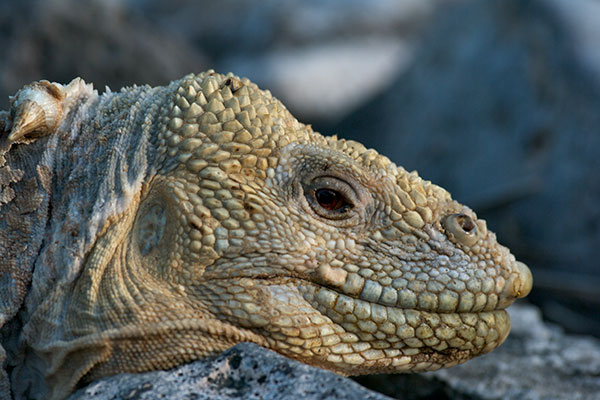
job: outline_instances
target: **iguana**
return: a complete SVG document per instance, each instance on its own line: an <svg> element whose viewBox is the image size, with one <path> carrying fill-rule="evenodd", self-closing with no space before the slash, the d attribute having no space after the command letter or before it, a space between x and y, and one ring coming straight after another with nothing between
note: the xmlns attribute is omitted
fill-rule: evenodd
<svg viewBox="0 0 600 400"><path fill-rule="evenodd" d="M168 368L217 353L241 341L251 341L295 359L345 375L433 370L458 364L501 345L511 327L505 308L531 290L531 272L502 246L473 211L453 200L447 191L392 163L389 159L353 141L323 136L295 119L280 102L248 80L210 71L182 78L163 87L136 86L100 95L79 78L66 85L41 81L24 87L11 100L10 110L0 113L0 320L4 368L0 382L0 398L27 398L62 399L78 387L106 375Z"/></svg>

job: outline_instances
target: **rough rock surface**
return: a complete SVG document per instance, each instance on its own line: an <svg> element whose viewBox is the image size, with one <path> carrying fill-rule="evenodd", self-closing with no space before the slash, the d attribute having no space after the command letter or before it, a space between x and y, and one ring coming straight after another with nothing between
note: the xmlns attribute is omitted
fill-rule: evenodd
<svg viewBox="0 0 600 400"><path fill-rule="evenodd" d="M318 369L284 357L251 343L243 343L235 346L214 359L197 361L168 371L151 372L143 374L122 374L95 382L70 396L69 400L135 399L144 400L160 398L185 399L212 399L216 400L239 399L354 399L384 400L389 398L362 387L357 383L328 371Z"/></svg>
<svg viewBox="0 0 600 400"><path fill-rule="evenodd" d="M356 379L362 384L394 398L407 400L428 399L464 399L477 400L508 399L543 399L586 400L600 399L600 342L596 339L566 335L557 327L543 323L538 310L532 306L518 305L510 308L513 330L506 342L494 352L453 368L425 374L364 376ZM69 400L182 398L207 399L270 399L287 398L310 399L388 399L383 395L367 390L351 380L326 371L304 365L252 344L242 343L213 359L194 362L169 371L152 372L143 374L124 374L100 380L73 394Z"/></svg>
<svg viewBox="0 0 600 400"><path fill-rule="evenodd" d="M540 302L545 315L573 332L600 334L598 248L600 241L600 134L600 90L592 76L575 55L577 44L548 2L510 0L506 1L471 1L448 8L439 14L408 71L390 84L386 92L330 131L382 150L397 163L418 171L436 183L448 188L458 199L472 205L498 233L498 237L532 268L536 287L532 300Z"/></svg>

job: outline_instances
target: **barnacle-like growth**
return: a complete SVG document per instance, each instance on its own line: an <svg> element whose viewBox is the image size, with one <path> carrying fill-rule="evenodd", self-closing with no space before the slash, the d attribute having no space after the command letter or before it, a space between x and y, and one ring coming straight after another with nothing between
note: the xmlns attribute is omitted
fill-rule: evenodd
<svg viewBox="0 0 600 400"><path fill-rule="evenodd" d="M64 86L60 84L43 81L35 82L18 91L16 95L11 98L10 118L12 125L7 140L14 142L29 142L39 137L53 133L61 122L81 93L81 90L85 88L85 83L77 77L68 85Z"/></svg>

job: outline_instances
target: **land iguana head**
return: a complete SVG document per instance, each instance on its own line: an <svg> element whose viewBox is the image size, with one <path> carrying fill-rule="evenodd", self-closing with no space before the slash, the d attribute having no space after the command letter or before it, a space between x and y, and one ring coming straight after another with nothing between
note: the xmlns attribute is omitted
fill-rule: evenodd
<svg viewBox="0 0 600 400"><path fill-rule="evenodd" d="M162 369L216 353L240 341L252 341L303 362L347 375L432 370L457 364L498 347L508 335L510 324L505 308L531 290L532 278L528 268L497 242L495 236L471 209L453 200L447 191L392 163L389 159L357 142L323 136L296 120L279 101L246 79L209 72L188 76L163 88L132 88L98 97L87 90L83 107L70 98L70 121L64 112L54 134L78 148L93 140L108 142L105 169L127 175L119 185L90 175L87 185L97 186L96 197L108 195L106 200L88 213L87 244L71 251L80 251L80 267L63 280L62 293L39 284L36 298L28 303L59 309L42 318L34 309L25 320L25 343L41 362L48 387L57 386L57 398L76 384L119 372ZM35 340L33 333L49 329L54 333ZM43 300L43 292L54 295L51 307ZM57 178L67 173L52 163ZM101 155L102 142L89 152ZM70 157L66 151L57 160Z"/></svg>

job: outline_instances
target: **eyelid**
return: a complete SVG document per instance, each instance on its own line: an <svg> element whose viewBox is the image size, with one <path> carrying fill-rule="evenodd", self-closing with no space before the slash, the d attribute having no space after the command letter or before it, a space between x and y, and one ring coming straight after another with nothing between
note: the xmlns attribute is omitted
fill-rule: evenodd
<svg viewBox="0 0 600 400"><path fill-rule="evenodd" d="M321 188L328 188L337 191L343 195L353 206L359 203L358 195L352 186L347 182L339 178L332 176L320 176L311 180L308 186L311 190L315 190Z"/></svg>

